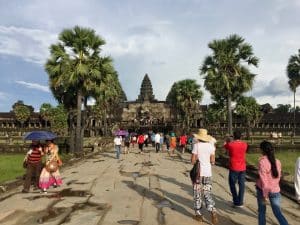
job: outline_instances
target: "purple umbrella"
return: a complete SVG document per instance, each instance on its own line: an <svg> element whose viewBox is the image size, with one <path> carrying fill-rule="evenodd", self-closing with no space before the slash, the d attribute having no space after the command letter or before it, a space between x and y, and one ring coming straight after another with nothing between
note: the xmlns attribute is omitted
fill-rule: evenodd
<svg viewBox="0 0 300 225"><path fill-rule="evenodd" d="M114 132L114 135L119 136L127 136L128 135L128 131L124 130L118 130Z"/></svg>

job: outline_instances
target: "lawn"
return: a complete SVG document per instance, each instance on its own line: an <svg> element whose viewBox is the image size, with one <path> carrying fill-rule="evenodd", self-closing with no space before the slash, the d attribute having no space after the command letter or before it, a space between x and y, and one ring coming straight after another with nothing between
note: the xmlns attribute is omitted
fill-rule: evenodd
<svg viewBox="0 0 300 225"><path fill-rule="evenodd" d="M1 154L0 157L0 184L6 181L13 180L18 177L22 176L26 172L23 168L23 160L25 155L23 154ZM60 156L63 162L63 163L69 160L72 156L71 154L65 155L67 154L61 154Z"/></svg>
<svg viewBox="0 0 300 225"><path fill-rule="evenodd" d="M4 182L5 181L12 180L23 175L25 173L25 169L23 169L23 164L24 154L2 154L0 157L0 183Z"/></svg>
<svg viewBox="0 0 300 225"><path fill-rule="evenodd" d="M300 155L300 152L290 151L279 151L275 153L276 158L277 158L281 161L282 169L285 175L289 174L289 176L287 176L288 180L292 181L294 175L295 165L297 159ZM261 156L261 154L259 153L251 153L247 154L247 163L252 165L257 166L258 162L258 160Z"/></svg>

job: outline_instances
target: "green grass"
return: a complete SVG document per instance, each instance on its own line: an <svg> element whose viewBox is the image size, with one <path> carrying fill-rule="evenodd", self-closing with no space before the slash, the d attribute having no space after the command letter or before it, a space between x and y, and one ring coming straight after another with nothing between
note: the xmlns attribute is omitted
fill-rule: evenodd
<svg viewBox="0 0 300 225"><path fill-rule="evenodd" d="M0 183L10 180L12 180L23 175L25 173L25 169L23 169L23 164L24 154L4 154L0 156Z"/></svg>
<svg viewBox="0 0 300 225"><path fill-rule="evenodd" d="M0 184L6 181L13 180L23 175L26 171L23 167L23 160L25 156L25 154L3 154L1 155L0 156ZM63 164L70 160L72 156L71 154L61 154L60 156L63 162Z"/></svg>
<svg viewBox="0 0 300 225"><path fill-rule="evenodd" d="M283 172L288 174L293 177L294 176L295 164L297 159L300 155L300 152L290 151L279 151L275 153L276 158L277 158L281 161L282 169ZM247 155L247 163L251 164L252 165L257 166L258 162L258 160L261 156L261 154L259 153L250 153L248 154Z"/></svg>

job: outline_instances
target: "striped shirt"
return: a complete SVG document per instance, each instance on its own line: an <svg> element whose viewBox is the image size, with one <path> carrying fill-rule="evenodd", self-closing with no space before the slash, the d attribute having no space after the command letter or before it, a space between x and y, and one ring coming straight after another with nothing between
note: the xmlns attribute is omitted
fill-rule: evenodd
<svg viewBox="0 0 300 225"><path fill-rule="evenodd" d="M41 153L40 148L42 147L36 146L32 146L32 150L30 154L29 154L27 158L28 162L28 163L32 164L36 164L40 162L41 160Z"/></svg>

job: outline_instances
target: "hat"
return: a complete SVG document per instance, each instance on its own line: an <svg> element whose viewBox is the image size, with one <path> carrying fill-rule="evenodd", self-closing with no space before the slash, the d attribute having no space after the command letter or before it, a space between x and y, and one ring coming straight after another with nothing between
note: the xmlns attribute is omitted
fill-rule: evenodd
<svg viewBox="0 0 300 225"><path fill-rule="evenodd" d="M207 134L207 130L205 129L199 129L197 134L193 134L194 137L202 141L206 142L210 142L212 139L212 137L211 136Z"/></svg>

